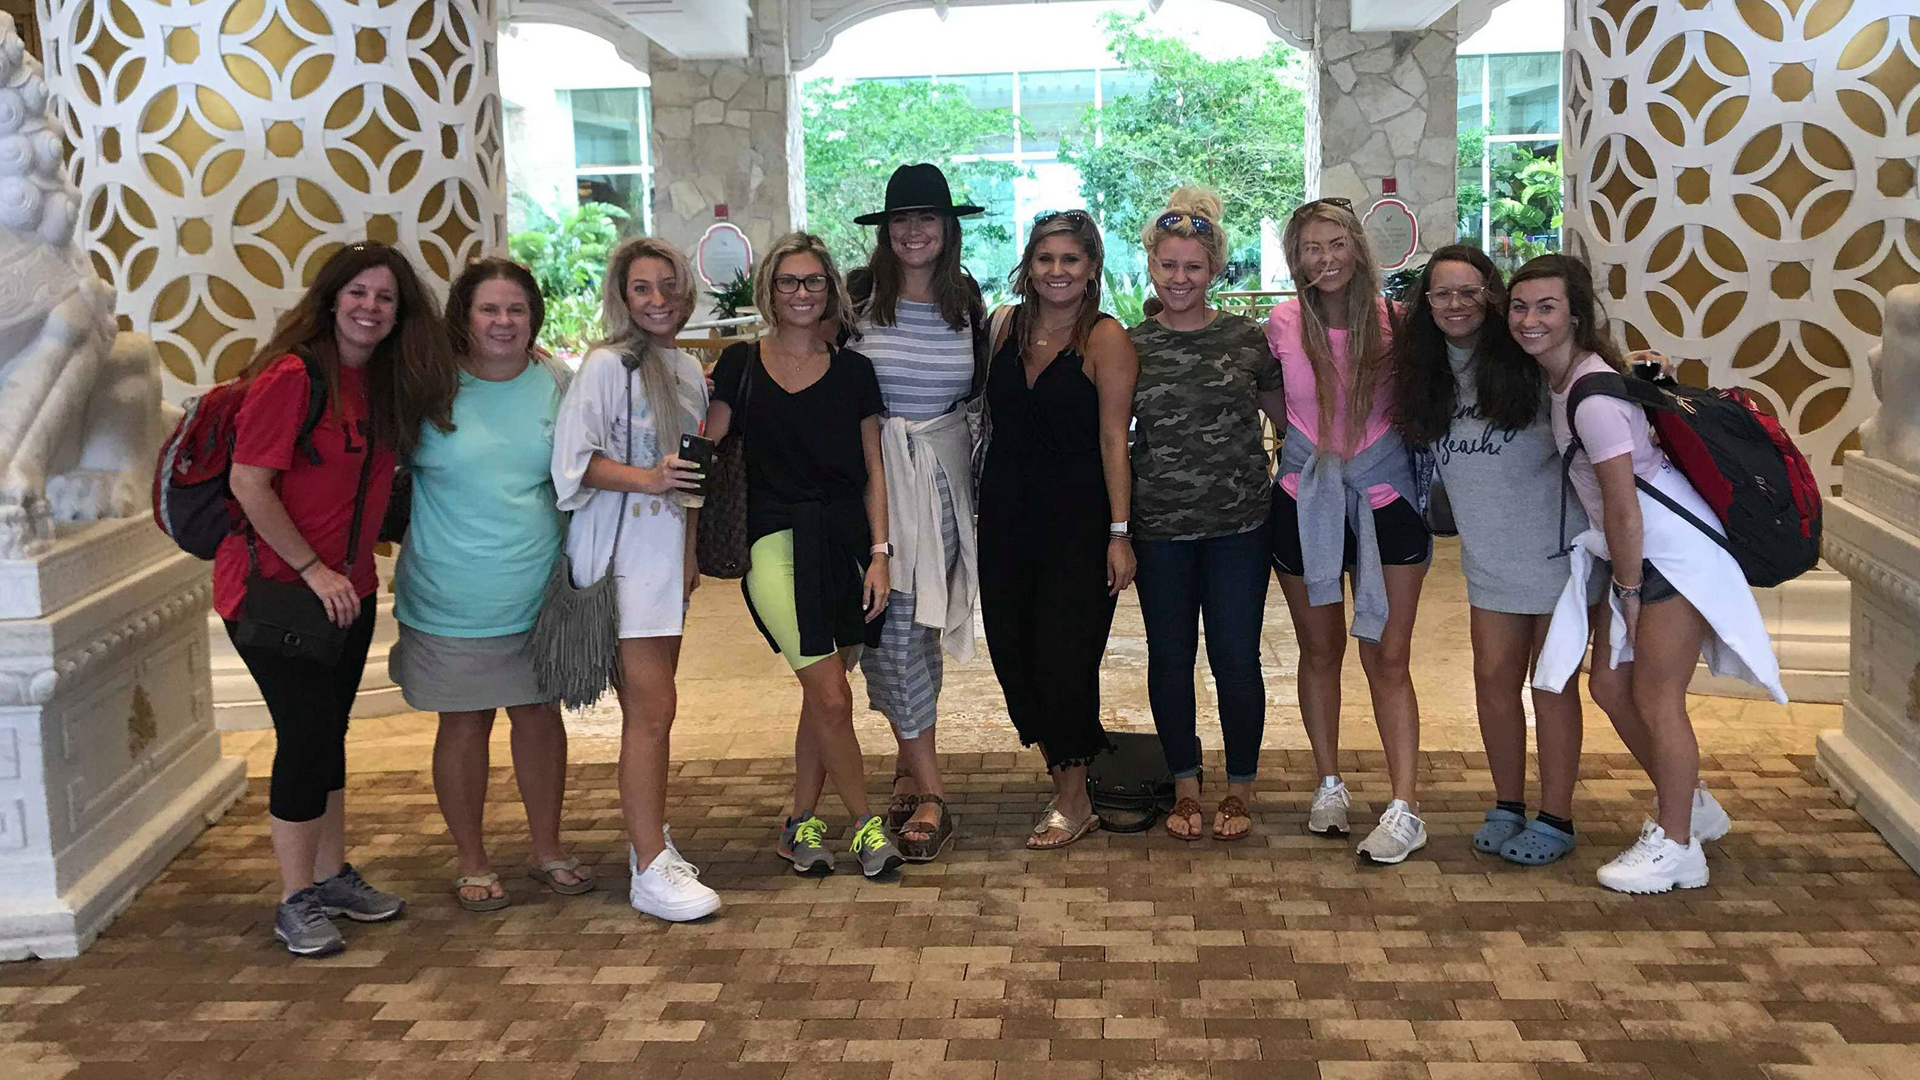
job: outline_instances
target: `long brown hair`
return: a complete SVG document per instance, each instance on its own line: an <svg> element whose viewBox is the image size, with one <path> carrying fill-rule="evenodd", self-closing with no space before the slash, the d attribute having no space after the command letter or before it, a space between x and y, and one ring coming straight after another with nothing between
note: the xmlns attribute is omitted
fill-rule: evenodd
<svg viewBox="0 0 1920 1080"><path fill-rule="evenodd" d="M1091 331L1099 320L1104 259L1104 246L1098 226L1087 211L1069 210L1042 215L1032 228L1019 262L1009 277L1011 289L1021 300L1014 313L1015 332L1023 350L1031 343L1030 338L1039 326L1038 315L1040 300L1031 276L1030 265L1040 244L1053 235L1068 235L1077 243L1092 264L1087 284L1074 325L1071 348L1084 354Z"/></svg>
<svg viewBox="0 0 1920 1080"><path fill-rule="evenodd" d="M1347 456L1365 429L1381 367L1388 357L1388 337L1382 316L1384 304L1378 267L1360 223L1350 208L1334 202L1318 201L1305 204L1291 215L1282 237L1289 272L1299 288L1298 300L1302 346L1314 371L1322 446ZM1353 260L1351 277L1338 301L1344 309L1349 382L1346 391L1349 432L1333 430L1334 395L1340 382L1335 371L1325 306L1330 300L1310 283L1303 261L1303 229L1321 220L1339 226L1345 233Z"/></svg>
<svg viewBox="0 0 1920 1080"><path fill-rule="evenodd" d="M978 286L962 265L962 232L959 218L936 209L932 210L902 210L900 214L936 213L942 215L942 248L933 266L932 285L935 301L948 328L957 332L967 330L970 320L977 320L981 314ZM891 214L876 230L876 240L867 268L873 278L871 294L855 313L877 326L894 326L904 271L890 237Z"/></svg>
<svg viewBox="0 0 1920 1080"><path fill-rule="evenodd" d="M1508 284L1508 296L1526 281L1556 279L1563 282L1569 313L1574 319L1572 335L1576 358L1587 353L1597 354L1613 369L1624 372L1626 366L1620 351L1607 332L1607 318L1597 296L1589 269L1583 261L1571 255L1553 253L1532 258L1518 270Z"/></svg>
<svg viewBox="0 0 1920 1080"><path fill-rule="evenodd" d="M634 320L627 299L627 282L633 263L642 258L656 258L672 267L677 331L691 317L697 293L693 269L686 255L677 246L657 237L635 236L620 244L611 255L602 285L601 325L604 337L593 345L619 352L629 368L638 368L650 408L663 456L677 453L684 426L678 376L668 368L664 351Z"/></svg>
<svg viewBox="0 0 1920 1080"><path fill-rule="evenodd" d="M1504 432L1524 429L1538 418L1544 400L1545 376L1539 365L1523 352L1505 329L1506 295L1499 269L1483 251L1470 245L1454 244L1436 249L1410 292L1410 303L1393 336L1391 376L1394 393L1393 422L1405 440L1421 446L1436 443L1449 433L1458 404L1458 385L1448 358L1446 338L1436 323L1428 296L1435 266L1456 261L1479 273L1484 287L1482 303L1485 319L1475 344L1473 366L1475 404L1481 416Z"/></svg>
<svg viewBox="0 0 1920 1080"><path fill-rule="evenodd" d="M451 405L458 378L439 313L409 260L398 250L373 240L345 245L327 259L299 301L281 317L268 339L259 349L241 377L250 381L287 354L299 355L317 362L326 374L330 395L338 409L340 390L340 361L335 335L337 296L358 274L376 267L386 267L395 278L397 299L394 327L374 349L366 367L371 438L405 457L417 443L424 422L444 432L452 430Z"/></svg>

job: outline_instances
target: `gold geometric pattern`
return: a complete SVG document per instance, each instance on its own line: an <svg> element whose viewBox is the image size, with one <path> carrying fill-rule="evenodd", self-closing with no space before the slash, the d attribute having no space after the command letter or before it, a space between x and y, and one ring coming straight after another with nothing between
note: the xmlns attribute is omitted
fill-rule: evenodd
<svg viewBox="0 0 1920 1080"><path fill-rule="evenodd" d="M152 336L167 366L169 397L234 374L329 255L344 243L371 236L401 246L439 291L467 260L504 246L505 175L494 42L498 0L38 0L47 33L46 75L71 146L70 175L83 191L81 236L97 272L118 290L122 323Z"/></svg>
<svg viewBox="0 0 1920 1080"><path fill-rule="evenodd" d="M1566 103L1567 247L1589 260L1608 297L1616 332L1631 345L1657 348L1679 359L1687 381L1744 387L1785 422L1825 483L1838 484L1838 455L1875 407L1865 368L1866 352L1880 333L1885 296L1894 286L1920 280L1920 203L1914 185L1920 154L1920 6L1862 0L1715 0L1706 4L1640 0L1570 0ZM1626 85L1625 108L1595 106L1593 86Z"/></svg>

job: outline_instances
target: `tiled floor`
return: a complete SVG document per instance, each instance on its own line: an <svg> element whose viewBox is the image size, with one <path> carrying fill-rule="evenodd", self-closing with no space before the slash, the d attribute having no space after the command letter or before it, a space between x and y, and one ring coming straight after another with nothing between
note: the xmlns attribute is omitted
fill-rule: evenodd
<svg viewBox="0 0 1920 1080"><path fill-rule="evenodd" d="M1179 1080L1204 1077L1400 1080L1570 1080L1577 1077L1851 1080L1920 1079L1920 880L1812 772L1813 733L1838 721L1834 707L1693 699L1706 776L1737 821L1734 833L1710 848L1711 886L1662 898L1626 898L1593 886L1593 870L1631 839L1650 790L1592 707L1577 810L1584 845L1564 864L1530 871L1475 855L1466 842L1491 796L1473 716L1463 593L1444 551L1422 607L1416 673L1425 722L1424 806L1433 844L1400 868L1360 869L1346 846L1299 831L1313 778L1291 685L1292 637L1276 593L1265 642L1272 704L1254 837L1236 844L1097 834L1066 852L1027 853L1020 842L1045 790L1036 754L1015 751L984 656L950 670L940 738L960 834L944 860L885 881L795 879L770 851L792 778L785 761L797 691L785 669L747 630L734 587L712 581L698 596L684 663L671 814L676 840L728 902L715 919L671 928L630 912L614 778L618 712L603 707L576 717L565 840L601 873L602 891L567 900L510 879L517 905L489 916L461 912L446 891L453 859L426 770L433 720L416 714L355 724L350 788L353 858L376 882L412 898L407 917L388 926L346 926L350 951L329 961L293 962L270 941L273 868L263 805L271 735L229 736L255 776L248 797L180 857L80 960L0 965L0 1080L75 1078L329 1077L725 1080ZM1138 610L1123 605L1103 684L1114 727L1148 727ZM1386 784L1356 665L1348 685L1347 772L1361 820ZM502 869L525 857L524 822L506 769L495 770L488 819ZM870 752L890 747L883 723L860 721Z"/></svg>

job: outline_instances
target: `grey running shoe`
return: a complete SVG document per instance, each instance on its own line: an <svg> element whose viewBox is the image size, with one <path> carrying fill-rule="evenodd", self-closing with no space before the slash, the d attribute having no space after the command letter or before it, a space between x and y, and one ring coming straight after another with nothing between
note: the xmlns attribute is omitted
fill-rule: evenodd
<svg viewBox="0 0 1920 1080"><path fill-rule="evenodd" d="M833 872L835 863L832 853L824 846L827 824L816 816L810 815L804 819L790 820L783 831L778 850L779 854L791 862L797 874L827 874Z"/></svg>
<svg viewBox="0 0 1920 1080"><path fill-rule="evenodd" d="M405 903L401 898L378 890L369 885L351 864L347 862L335 876L314 886L313 891L329 917L343 915L355 921L367 923L382 922L397 917L404 911Z"/></svg>
<svg viewBox="0 0 1920 1080"><path fill-rule="evenodd" d="M1326 777L1316 791L1309 812L1307 831L1315 835L1330 837L1344 837L1350 832L1349 813L1350 797L1344 782L1335 777Z"/></svg>
<svg viewBox="0 0 1920 1080"><path fill-rule="evenodd" d="M865 876L870 879L903 865L905 859L885 830L883 820L879 815L867 817L856 831L850 849L851 853L856 857Z"/></svg>
<svg viewBox="0 0 1920 1080"><path fill-rule="evenodd" d="M345 944L342 935L329 919L314 887L301 890L277 905L274 935L293 955L301 957L320 957L333 955L343 951Z"/></svg>
<svg viewBox="0 0 1920 1080"><path fill-rule="evenodd" d="M1362 862L1377 865L1391 865L1401 863L1411 854L1425 847L1428 839L1424 824L1405 801L1396 799L1390 802L1373 831L1356 849Z"/></svg>

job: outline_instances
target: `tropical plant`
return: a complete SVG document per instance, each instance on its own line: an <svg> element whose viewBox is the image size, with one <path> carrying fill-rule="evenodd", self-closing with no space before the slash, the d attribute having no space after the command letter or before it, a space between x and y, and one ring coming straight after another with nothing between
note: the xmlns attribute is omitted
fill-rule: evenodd
<svg viewBox="0 0 1920 1080"><path fill-rule="evenodd" d="M712 315L719 319L731 319L739 317L744 309L752 307L754 302L753 284L744 271L736 270L734 277L725 285L712 291Z"/></svg>
<svg viewBox="0 0 1920 1080"><path fill-rule="evenodd" d="M1258 266L1262 218L1282 220L1302 201L1304 188L1305 107L1302 54L1279 42L1252 59L1210 60L1179 38L1154 36L1141 30L1142 16L1107 14L1102 22L1110 53L1127 69L1152 76L1144 88L1123 94L1084 114L1078 131L1064 135L1059 156L1079 169L1083 197L1100 212L1112 236L1133 236L1148 216L1159 211L1171 190L1186 183L1210 187L1222 197L1235 262Z"/></svg>
<svg viewBox="0 0 1920 1080"><path fill-rule="evenodd" d="M609 254L619 239L619 223L631 217L624 209L609 204L588 202L555 215L530 198L520 197L530 228L514 234L508 240L510 255L531 270L547 308L538 344L561 355L580 355L598 332L599 292Z"/></svg>
<svg viewBox="0 0 1920 1080"><path fill-rule="evenodd" d="M1145 274L1103 271L1102 310L1113 316L1124 326L1133 327L1145 320L1145 305L1152 292L1151 279Z"/></svg>

